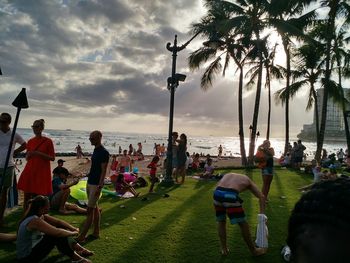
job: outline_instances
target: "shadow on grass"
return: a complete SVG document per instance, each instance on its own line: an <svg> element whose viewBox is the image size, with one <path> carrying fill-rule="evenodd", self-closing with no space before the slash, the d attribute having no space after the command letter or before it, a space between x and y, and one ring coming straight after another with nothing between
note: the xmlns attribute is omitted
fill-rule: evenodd
<svg viewBox="0 0 350 263"><path fill-rule="evenodd" d="M158 185L156 188L156 193L151 194L149 193L141 195L137 198L122 199L118 198L111 197L100 199L99 203L100 203L102 207L104 203L111 203L113 202L112 206L108 209L103 210L101 217L101 230L104 230L112 226L117 224L127 218L128 218L138 210L142 209L151 204L161 199L165 199L164 195L167 194L170 196L167 198L171 198L171 192L176 189L184 186L178 185L174 185L170 187L162 187ZM105 221L109 221L106 225ZM116 218L116 213L119 215ZM147 198L146 200L143 198Z"/></svg>
<svg viewBox="0 0 350 263"><path fill-rule="evenodd" d="M165 262L166 260L163 256L156 253L155 244L157 244L157 237L156 233L159 235L167 235L168 242L165 243L169 246L162 248L165 249L159 252L164 254L164 250L169 250L166 253L167 257L173 257L180 256L185 251L181 251L179 256L179 251L176 247L172 254L170 250L172 244L177 242L173 240L174 236L170 235L169 228L173 224L178 223L179 218L181 218L185 213L192 212L195 208L202 200L207 194L212 187L213 189L213 184L209 183L205 184L203 183L198 191L193 192L194 194L190 195L182 204L171 210L160 222L144 232L142 236L133 244L126 249L120 256L121 257L113 262L120 262L120 259L127 259L128 262L131 262L139 260L139 256L136 252L138 247L143 247L144 250L152 250L152 255L159 258L147 258L148 262ZM202 220L199 218L203 215L197 215L199 216L198 220ZM188 250L192 253L193 251L192 249ZM184 262L187 260L183 258Z"/></svg>

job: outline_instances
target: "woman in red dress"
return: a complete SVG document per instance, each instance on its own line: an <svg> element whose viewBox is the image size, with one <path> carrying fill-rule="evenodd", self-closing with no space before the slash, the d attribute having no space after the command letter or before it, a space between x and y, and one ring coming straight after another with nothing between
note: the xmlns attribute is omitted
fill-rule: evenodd
<svg viewBox="0 0 350 263"><path fill-rule="evenodd" d="M54 148L52 140L46 137L42 136L42 132L44 129L44 119L34 121L32 126L33 132L35 136L29 140L28 139L26 158L27 162L21 175L18 182L18 189L24 191L24 208L26 208L28 200L32 198L36 195L44 195L48 196L52 193L51 170L50 161L55 161L55 155Z"/></svg>

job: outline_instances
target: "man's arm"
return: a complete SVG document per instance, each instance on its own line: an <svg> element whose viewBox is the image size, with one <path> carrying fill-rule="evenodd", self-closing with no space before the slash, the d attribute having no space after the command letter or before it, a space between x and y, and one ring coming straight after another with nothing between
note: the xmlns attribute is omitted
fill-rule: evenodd
<svg viewBox="0 0 350 263"><path fill-rule="evenodd" d="M104 162L106 163L101 163L101 171L100 180L98 186L98 190L96 192L96 196L99 196L102 188L103 188L104 184L104 182L106 174L108 163L109 162Z"/></svg>
<svg viewBox="0 0 350 263"><path fill-rule="evenodd" d="M250 184L249 188L252 193L259 199L260 213L263 214L265 213L265 197L252 180L250 180Z"/></svg>
<svg viewBox="0 0 350 263"><path fill-rule="evenodd" d="M18 148L14 150L14 154L15 156L19 153L25 150L26 149L27 143L25 142L23 142Z"/></svg>

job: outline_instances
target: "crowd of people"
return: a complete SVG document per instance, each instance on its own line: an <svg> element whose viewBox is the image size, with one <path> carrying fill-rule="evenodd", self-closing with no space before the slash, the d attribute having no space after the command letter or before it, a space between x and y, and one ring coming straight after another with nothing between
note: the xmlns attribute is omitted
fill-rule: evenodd
<svg viewBox="0 0 350 263"><path fill-rule="evenodd" d="M44 135L45 121L41 119L34 121L32 127L34 136L26 142L17 132L10 148L10 158L6 158L11 139L11 116L7 113L1 113L0 118L1 131L0 142L0 150L2 154L0 160L1 189L0 210L0 227L5 224L4 215L9 190L16 181L13 156L26 150L26 163L17 184L18 189L24 192L23 207L24 215L19 221L17 234L0 233L0 241L16 241L17 257L19 262L38 262L46 257L54 247L75 262L91 262L88 257L95 253L82 246L86 241L100 238L101 209L98 203L107 177L111 176L111 180L116 192L121 195L128 193L137 198L140 194L136 187L149 185L148 193L154 193L156 183L160 182L158 169L162 166L165 170L168 164L165 145L155 144L154 156L147 165L149 172L148 183L143 176L139 176L135 160L145 160L142 151L142 142L138 143L137 151L130 143L129 149L122 150L120 146L118 155L111 155L102 144L102 133L97 130L90 132L89 139L94 148L90 163L91 167L87 175L86 189L87 201L86 208L68 202L72 187L79 183L81 174L72 174L65 168L63 159L57 160L57 167L51 171L51 162L55 160L55 153L52 140ZM264 214L274 173L274 150L269 141L265 140L257 149L256 160L261 171L262 181L261 192L255 183L247 176L235 173L229 173L218 177L214 172L213 160L209 154L203 162L197 152L190 155L187 149L187 136L173 131L172 138L171 161L172 175L176 184L184 184L187 170L200 171L199 177L203 179L215 179L219 180L214 192L213 199L222 254L226 256L229 252L227 243L226 224L226 216L232 224L238 224L243 238L250 252L256 256L266 253L266 248L257 246L253 241L242 204L240 193L247 190L259 199L259 213ZM306 235L301 232L304 226L297 226L300 222L294 218L308 211L306 205L302 208L296 206L289 223L289 235L287 241L295 259L316 256L311 252L299 250L308 246L308 242L297 243L298 239ZM322 171L320 166L314 160L311 164L311 170L314 175L314 183L301 189L311 192L316 189L324 189L320 185L324 184L333 189L331 182L339 184L335 166ZM292 167L299 170L302 165L305 147L299 139L283 159ZM80 230L67 222L49 215L50 209L62 214L78 213L86 217ZM339 163L347 162L347 153L340 149L336 156ZM84 156L80 147L77 151L77 158ZM220 144L218 158L222 156L223 148ZM304 205L309 195L300 201ZM305 227L312 227L306 219ZM324 235L328 234L321 231L320 235ZM341 233L335 232L342 238ZM92 227L92 234L88 234ZM350 185L347 180L345 184Z"/></svg>

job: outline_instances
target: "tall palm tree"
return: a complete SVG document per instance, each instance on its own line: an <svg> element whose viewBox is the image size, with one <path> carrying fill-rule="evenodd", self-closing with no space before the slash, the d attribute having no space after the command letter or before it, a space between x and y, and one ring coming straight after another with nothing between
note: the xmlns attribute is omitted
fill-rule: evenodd
<svg viewBox="0 0 350 263"><path fill-rule="evenodd" d="M335 60L338 79L339 88L343 118L347 144L347 149L350 149L350 134L348 120L348 113L346 105L347 101L348 102L345 96L344 91L342 84L343 75L345 75L344 69L349 68L350 64L350 49L347 50L344 44L350 42L350 37L346 37L347 30L344 22L339 28L336 33L336 37L334 41L334 46L333 51L334 53L333 60Z"/></svg>
<svg viewBox="0 0 350 263"><path fill-rule="evenodd" d="M295 55L296 60L294 60L295 70L292 70L291 73L292 79L297 79L289 86L288 96L285 87L279 90L275 94L275 98L283 103L284 103L287 97L291 98L298 92L305 87L309 86L308 99L306 109L307 111L311 109L314 104L315 113L315 125L316 139L319 135L319 119L318 112L319 104L318 100L315 86L317 82L321 80L322 75L324 71L322 68L322 49L314 45L314 43L306 43L295 51L294 55Z"/></svg>
<svg viewBox="0 0 350 263"><path fill-rule="evenodd" d="M321 158L321 153L323 146L326 125L327 107L327 103L329 96L329 90L331 86L331 68L332 42L336 39L335 35L336 29L336 18L344 18L347 25L350 25L350 7L347 0L322 0L321 5L329 10L328 15L325 21L321 26L324 30L322 35L319 36L319 39L324 42L326 49L325 56L325 62L324 89L322 107L319 139L317 142L317 146L315 158L319 162Z"/></svg>
<svg viewBox="0 0 350 263"><path fill-rule="evenodd" d="M235 33L242 36L241 41L242 45L246 47L255 48L257 52L258 69L256 91L255 101L253 115L250 138L249 148L248 165L253 166L254 162L253 158L254 156L257 127L259 112L261 92L262 82L263 58L262 52L263 50L263 42L261 39L261 35L266 26L266 22L263 17L266 17L266 7L267 1L263 0L240 0L235 2L221 1L211 1L218 3L222 9L231 14L230 19L223 25L227 28L233 29Z"/></svg>
<svg viewBox="0 0 350 263"><path fill-rule="evenodd" d="M229 18L229 13L224 11L216 5L215 1L208 1L206 5L208 8L208 13L205 17L201 19L201 22L193 25L193 33L195 34L200 33L209 38L216 34L216 37L221 36L224 41L219 46L217 45L213 47L202 47L192 53L189 58L189 65L192 71L198 69L204 64L209 61L211 61L206 68L201 80L201 88L205 90L211 87L213 82L214 76L222 71L224 76L232 59L237 66L239 73L238 103L240 150L241 156L241 161L243 166L247 166L247 161L244 140L243 106L243 73L245 49L240 43L239 38L239 34L235 34L232 29L222 26ZM222 58L224 58L224 66L222 63Z"/></svg>
<svg viewBox="0 0 350 263"><path fill-rule="evenodd" d="M277 79L281 79L284 77L283 76L280 71L279 68L274 65L274 60L276 53L277 42L272 49L268 47L268 42L266 42L265 46L264 44L265 49L263 53L264 55L264 59L263 63L265 71L265 87L268 91L268 108L267 125L266 138L268 141L270 137L271 115L271 81L272 77L273 77ZM257 65L252 62L253 63L248 63L248 65L253 64L253 65L247 73L247 76L251 76L249 81L247 84L248 88L249 87L254 85L258 74L258 69L259 71L258 65ZM269 36L269 35L264 38L265 42Z"/></svg>
<svg viewBox="0 0 350 263"><path fill-rule="evenodd" d="M268 12L270 17L269 21L272 26L277 29L277 31L281 37L284 50L286 57L286 79L285 102L284 100L285 108L285 146L284 153L286 153L288 149L289 141L289 101L290 95L291 69L291 37L294 36L301 37L305 37L303 32L306 26L311 22L312 22L316 15L315 11L311 11L305 14L301 15L305 10L305 8L314 0L271 0L268 8Z"/></svg>

